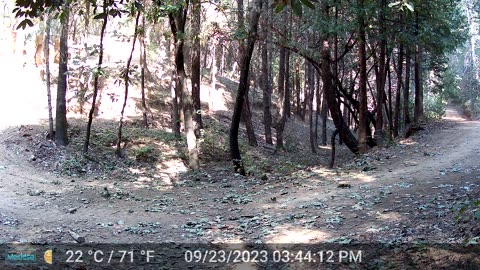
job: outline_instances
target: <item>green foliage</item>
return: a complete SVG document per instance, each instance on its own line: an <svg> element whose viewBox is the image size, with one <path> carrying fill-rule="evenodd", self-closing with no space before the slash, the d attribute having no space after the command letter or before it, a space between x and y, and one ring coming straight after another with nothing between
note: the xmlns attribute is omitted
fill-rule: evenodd
<svg viewBox="0 0 480 270"><path fill-rule="evenodd" d="M311 2L316 2L318 1L302 0L275 0L274 3L275 8L275 12L278 13L282 11L287 5L290 5L294 14L301 17L303 13L303 6L305 6L311 9L315 8L314 4Z"/></svg>
<svg viewBox="0 0 480 270"><path fill-rule="evenodd" d="M220 161L229 159L229 149L228 142L226 138L225 133L220 125L212 123L204 132L199 142L200 156L203 160L208 161Z"/></svg>
<svg viewBox="0 0 480 270"><path fill-rule="evenodd" d="M137 161L150 162L156 161L157 159L156 155L154 153L154 148L150 145L146 145L136 148L134 151L135 157Z"/></svg>
<svg viewBox="0 0 480 270"><path fill-rule="evenodd" d="M458 207L458 215L454 219L459 223L467 223L471 222L475 226L472 228L472 232L476 228L480 228L480 198L475 200L468 200L461 203ZM480 236L472 237L470 234L465 240L466 243L473 243L477 244L480 243Z"/></svg>
<svg viewBox="0 0 480 270"><path fill-rule="evenodd" d="M388 7L397 9L401 11L409 10L410 12L414 12L414 7L412 3L408 1L404 0L400 0L402 1L397 1L389 4Z"/></svg>
<svg viewBox="0 0 480 270"><path fill-rule="evenodd" d="M462 90L459 85L461 80L460 76L458 76L450 67L449 69L443 73L441 85L442 85L442 97L447 100L453 100L453 101L458 103L462 102L462 94L461 92Z"/></svg>
<svg viewBox="0 0 480 270"><path fill-rule="evenodd" d="M440 94L434 94L430 93L426 95L424 102L424 107L425 115L427 118L434 119L439 119L443 117L445 115L446 111L445 109L446 103Z"/></svg>

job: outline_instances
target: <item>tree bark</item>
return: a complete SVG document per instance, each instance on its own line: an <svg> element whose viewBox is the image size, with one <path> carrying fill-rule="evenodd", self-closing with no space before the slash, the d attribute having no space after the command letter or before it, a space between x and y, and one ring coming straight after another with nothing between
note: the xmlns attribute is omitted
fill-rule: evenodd
<svg viewBox="0 0 480 270"><path fill-rule="evenodd" d="M147 58L145 42L145 32L146 28L145 19L145 14L142 18L142 27L143 29L140 36L140 55L141 77L141 96L142 112L144 124L145 128L149 128L147 112L148 112L148 109L146 104L145 91L145 80L147 65Z"/></svg>
<svg viewBox="0 0 480 270"><path fill-rule="evenodd" d="M380 10L379 22L380 26L380 48L379 65L377 75L377 105L376 103L377 114L375 128L375 138L378 146L382 146L384 138L383 125L383 114L382 107L384 100L384 93L386 81L385 78L386 74L386 56L387 44L385 36L385 18L383 9L386 8L386 0L379 0Z"/></svg>
<svg viewBox="0 0 480 270"><path fill-rule="evenodd" d="M64 7L66 14L62 23L61 27L60 48L60 52L59 71L57 89L56 109L55 126L56 131L55 134L55 142L60 145L64 146L68 144L67 124L66 109L66 96L68 85L67 75L68 69L68 40L69 18L69 8L68 3L64 3Z"/></svg>
<svg viewBox="0 0 480 270"><path fill-rule="evenodd" d="M181 106L183 110L183 117L187 143L187 148L188 162L190 169L195 170L199 168L198 150L193 121L193 104L192 97L188 90L186 82L184 47L184 38L178 35L185 32L185 27L189 2L186 0L185 5L181 7L176 15L169 13L169 18L172 35L175 45L175 57L176 79L176 93L181 93Z"/></svg>
<svg viewBox="0 0 480 270"><path fill-rule="evenodd" d="M45 39L44 44L45 50L44 55L45 53L45 76L46 80L47 98L48 103L49 125L49 139L53 141L54 139L54 125L52 108L51 93L51 84L50 77L51 79L50 68L50 48L49 50L50 40L51 24L52 16L47 13L46 18Z"/></svg>
<svg viewBox="0 0 480 270"><path fill-rule="evenodd" d="M316 138L315 137L314 115L313 111L314 111L313 105L315 89L314 91L314 81L313 68L311 63L306 62L306 76L307 80L306 83L309 94L308 105L309 118L310 144L312 153L316 153L316 149L317 147L315 143Z"/></svg>
<svg viewBox="0 0 480 270"><path fill-rule="evenodd" d="M418 37L419 25L419 16L417 11L416 15L415 30L415 35L417 39L415 49L415 62L414 66L415 72L415 94L414 117L414 122L417 126L421 120L422 121L424 117L423 104L423 95L422 70L421 64L422 58L422 49L419 43Z"/></svg>
<svg viewBox="0 0 480 270"><path fill-rule="evenodd" d="M358 141L359 145L358 145L360 153L364 153L368 150L367 139L367 127L368 123L367 112L367 80L366 53L366 41L365 32L364 11L360 11L359 18L359 54L360 68L359 91L359 118ZM364 0L359 0L362 9L364 5Z"/></svg>
<svg viewBox="0 0 480 270"><path fill-rule="evenodd" d="M124 113L128 98L129 87L130 75L130 68L133 55L138 34L139 21L141 13L141 11L137 9L137 15L135 21L135 27L132 45L131 51L128 59L126 65L123 76L125 87L124 95L124 99L120 115L118 130L117 136L116 153L117 157L121 157L122 155L121 147L123 123Z"/></svg>
<svg viewBox="0 0 480 270"><path fill-rule="evenodd" d="M404 46L400 45L399 50L398 57L397 76L397 88L395 98L395 115L394 122L393 135L395 138L398 137L399 133L400 113L401 103L402 80L403 66L403 47Z"/></svg>
<svg viewBox="0 0 480 270"><path fill-rule="evenodd" d="M92 104L91 108L89 112L89 118L87 126L86 137L84 144L83 152L87 154L89 146L91 129L96 105L96 101L99 89L99 78L101 75L102 70L103 58L104 51L103 44L105 32L108 20L108 13L107 0L103 0L103 10L104 16L101 30L100 35L100 41L99 56L98 63L96 69L97 69L94 75L94 91L92 100Z"/></svg>
<svg viewBox="0 0 480 270"><path fill-rule="evenodd" d="M263 0L256 0L255 5L252 10L251 14L250 27L248 34L246 50L241 63L241 70L238 90L229 134L230 151L235 172L245 176L245 168L241 158L238 142L238 132L244 100L248 90L248 78L251 60L257 36L258 27L258 23L262 6Z"/></svg>
<svg viewBox="0 0 480 270"><path fill-rule="evenodd" d="M194 111L194 116L195 134L198 139L200 136L200 130L203 129L202 117L201 102L200 98L201 72L200 66L201 60L200 41L201 19L201 4L199 0L192 0L192 40L191 57L192 79L192 95Z"/></svg>
<svg viewBox="0 0 480 270"><path fill-rule="evenodd" d="M406 60L405 77L405 82L403 92L403 116L404 136L406 136L406 133L411 122L410 117L409 107L410 85L411 63L411 51L409 47L407 47L406 49L405 62Z"/></svg>
<svg viewBox="0 0 480 270"><path fill-rule="evenodd" d="M277 105L278 111L276 130L276 150L285 150L284 146L283 133L285 125L285 119L284 121L285 115L284 107L285 93L285 59L286 49L281 46L279 54L279 64L278 87L278 93L279 97Z"/></svg>
<svg viewBox="0 0 480 270"><path fill-rule="evenodd" d="M268 144L273 145L271 127L272 123L271 104L271 94L269 85L268 62L267 28L267 24L263 25L264 38L265 40L262 46L262 81L263 103L263 112L265 135L265 142ZM265 0L265 6L267 6L267 0Z"/></svg>
<svg viewBox="0 0 480 270"><path fill-rule="evenodd" d="M415 94L414 117L414 122L417 126L421 120L422 121L424 117L423 104L423 89L422 76L421 57L422 53L421 49L419 45L416 45L415 56L415 62L414 66L415 72Z"/></svg>
<svg viewBox="0 0 480 270"><path fill-rule="evenodd" d="M343 120L342 114L339 108L336 96L336 92L332 82L333 77L330 66L331 60L329 50L329 45L327 40L324 40L321 55L322 55L321 72L322 79L323 85L323 91L327 101L331 116L334 122L336 128L341 136L343 141L348 148L355 154L359 153L359 145L357 140Z"/></svg>

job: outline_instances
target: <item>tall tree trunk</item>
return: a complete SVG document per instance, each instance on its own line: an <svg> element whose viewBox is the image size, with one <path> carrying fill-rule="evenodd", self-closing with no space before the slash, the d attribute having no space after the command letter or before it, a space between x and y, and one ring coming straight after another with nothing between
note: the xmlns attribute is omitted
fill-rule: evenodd
<svg viewBox="0 0 480 270"><path fill-rule="evenodd" d="M321 69L321 73L323 85L323 91L327 101L331 116L334 122L335 126L339 133L343 141L348 148L355 154L359 153L359 146L357 140L343 120L341 112L339 108L336 96L336 92L332 81L333 77L330 66L331 62L329 44L327 40L324 40L321 54L322 56Z"/></svg>
<svg viewBox="0 0 480 270"><path fill-rule="evenodd" d="M386 74L386 55L387 45L385 36L385 18L383 9L386 8L386 0L378 0L380 7L380 14L379 18L380 30L380 48L379 65L377 75L377 105L376 103L377 114L375 128L375 138L378 146L382 146L384 138L383 125L383 114L382 107L384 100L384 91L386 82L385 78Z"/></svg>
<svg viewBox="0 0 480 270"><path fill-rule="evenodd" d="M180 94L176 85L177 84L176 77L176 70L175 66L174 66L171 71L171 86L170 84L171 91L172 109L171 113L172 127L173 132L176 139L180 139L181 137L181 127L180 108L179 104ZM172 52L173 50L173 54L170 55L171 60L175 65L175 45L169 47L169 51Z"/></svg>
<svg viewBox="0 0 480 270"><path fill-rule="evenodd" d="M285 97L284 95L285 101L285 114L289 119L290 117L291 112L290 103L291 96L290 79L290 51L288 50L286 51L285 60Z"/></svg>
<svg viewBox="0 0 480 270"><path fill-rule="evenodd" d="M217 72L216 57L216 52L217 42L215 38L211 38L215 40L212 43L211 57L212 59L210 71L210 82L211 84L209 92L209 98L210 96L209 103L209 110L213 112L215 98L214 97L214 92L216 92L216 76Z"/></svg>
<svg viewBox="0 0 480 270"><path fill-rule="evenodd" d="M116 153L117 157L121 157L122 155L121 147L123 123L124 113L128 98L129 85L130 77L130 68L133 55L138 34L139 21L141 13L140 9L137 10L137 14L135 22L135 27L132 45L131 51L128 59L126 65L123 76L124 80L125 88L124 95L124 99L120 115L118 130L117 136Z"/></svg>
<svg viewBox="0 0 480 270"><path fill-rule="evenodd" d="M69 11L68 1L64 5L66 15L62 23L61 29L60 44L60 52L59 71L57 87L56 112L55 123L55 142L60 145L64 146L68 144L68 138L67 129L68 127L66 113L66 96L68 84L67 76L68 68L68 40L69 18Z"/></svg>
<svg viewBox="0 0 480 270"><path fill-rule="evenodd" d="M322 127L321 144L324 146L328 145L327 144L327 127L328 111L327 100L326 98L325 87L323 87L323 91L321 107L321 111Z"/></svg>
<svg viewBox="0 0 480 270"><path fill-rule="evenodd" d="M269 85L268 62L268 53L267 36L268 38L267 31L267 22L263 26L264 38L264 42L262 45L262 81L263 103L263 112L265 135L265 142L271 145L273 144L271 126L272 122L271 105L271 94ZM268 6L268 2L269 1L265 0L264 6Z"/></svg>
<svg viewBox="0 0 480 270"><path fill-rule="evenodd" d="M140 45L140 56L141 78L141 96L142 112L144 124L145 128L149 128L147 112L148 112L148 109L146 104L145 91L145 80L147 65L147 56L146 52L145 39L146 35L145 32L146 28L145 19L145 14L142 18L142 31L140 37L139 35L140 41L139 39Z"/></svg>
<svg viewBox="0 0 480 270"><path fill-rule="evenodd" d="M421 57L422 53L421 49L419 45L416 46L415 55L415 62L414 66L415 72L415 95L414 116L414 120L415 124L419 124L419 122L423 120L424 116L423 107L423 87L422 76Z"/></svg>
<svg viewBox="0 0 480 270"><path fill-rule="evenodd" d="M299 61L295 61L295 78L296 98L296 112L298 116L300 116L304 121L304 118L302 118L302 114L301 95L301 85Z"/></svg>
<svg viewBox="0 0 480 270"><path fill-rule="evenodd" d="M244 123L246 128L247 136L249 143L249 145L254 146L258 146L256 139L255 133L253 125L251 111L250 109L249 94L250 83L248 79L247 90L245 96L245 102L243 103L243 107L241 119ZM237 0L237 9L238 29L245 29L244 20L244 7L243 0ZM239 49L238 64L242 61L243 56L245 53L245 47L244 40L239 40Z"/></svg>
<svg viewBox="0 0 480 270"><path fill-rule="evenodd" d="M318 72L316 72L315 81L315 95L316 99L315 118L315 131L314 129L315 143L315 144L317 148L319 144L318 139L318 125L321 107L320 85L320 77Z"/></svg>
<svg viewBox="0 0 480 270"><path fill-rule="evenodd" d="M47 97L48 103L49 125L49 136L50 140L54 141L54 127L52 107L51 96L51 85L50 76L51 78L50 69L50 51L49 47L50 43L50 35L52 15L48 14L47 13L46 18L45 39L44 43L45 51L44 53L45 57L45 75L46 81Z"/></svg>
<svg viewBox="0 0 480 270"><path fill-rule="evenodd" d="M201 15L201 4L199 0L192 0L192 39L193 39L191 51L191 57L192 79L192 93L193 105L195 113L194 114L195 134L198 139L200 136L200 131L203 127L201 109L200 91L201 79L200 61L201 57L200 46Z"/></svg>
<svg viewBox="0 0 480 270"><path fill-rule="evenodd" d="M96 105L96 101L99 89L99 77L101 76L102 70L103 59L104 51L103 44L105 32L108 20L108 11L107 0L103 0L103 12L104 16L100 36L100 43L98 63L96 69L94 76L94 89L91 108L89 112L89 118L87 126L86 137L83 148L83 152L87 154L89 146L91 129L95 110Z"/></svg>
<svg viewBox="0 0 480 270"><path fill-rule="evenodd" d="M184 5L180 8L177 14L168 14L173 38L175 45L175 56L176 78L176 93L181 93L181 106L183 110L183 117L187 143L188 162L190 169L195 170L199 168L198 150L193 121L193 104L192 97L188 90L186 82L184 47L184 40L180 33L185 33L185 27L189 2L187 0Z"/></svg>
<svg viewBox="0 0 480 270"><path fill-rule="evenodd" d="M278 117L276 128L276 150L285 150L284 146L283 135L285 124L284 118L285 116L284 106L283 106L285 98L285 59L286 49L281 46L279 54L279 64L278 87L278 93L279 97L277 105L278 111Z"/></svg>
<svg viewBox="0 0 480 270"><path fill-rule="evenodd" d="M229 134L231 156L235 172L245 176L245 169L242 161L238 143L238 133L244 100L248 90L248 78L251 60L257 36L259 18L262 7L263 0L256 0L253 8L251 12L250 29L248 34L246 50L241 63L241 70L238 90Z"/></svg>
<svg viewBox="0 0 480 270"><path fill-rule="evenodd" d="M367 139L367 127L368 123L367 112L367 80L366 53L366 41L365 32L364 11L360 11L359 20L359 54L360 68L359 91L359 127L358 131L359 145L358 145L360 153L364 153L368 150ZM361 8L365 7L364 6L364 0L359 0Z"/></svg>
<svg viewBox="0 0 480 270"><path fill-rule="evenodd" d="M306 63L306 79L307 77L306 83L309 94L308 105L309 118L310 144L312 153L316 153L316 149L317 147L315 143L315 132L313 108L314 94L315 92L314 87L313 68L311 63L307 62Z"/></svg>
<svg viewBox="0 0 480 270"><path fill-rule="evenodd" d="M395 98L395 113L394 124L393 135L395 138L398 137L399 133L400 113L401 103L402 80L403 66L403 47L404 46L400 45L399 50L398 57L397 76L397 88Z"/></svg>
<svg viewBox="0 0 480 270"><path fill-rule="evenodd" d="M414 122L416 125L423 120L424 116L423 107L423 93L422 70L421 64L422 58L422 49L419 43L418 37L419 25L419 16L417 11L416 15L415 30L415 35L417 39L415 49L415 62L414 66L415 72L415 94L414 117Z"/></svg>
<svg viewBox="0 0 480 270"><path fill-rule="evenodd" d="M405 81L403 93L403 116L404 136L406 136L406 133L411 122L410 115L409 107L410 85L411 63L411 51L409 47L407 47L406 49L405 62L406 60L405 77Z"/></svg>

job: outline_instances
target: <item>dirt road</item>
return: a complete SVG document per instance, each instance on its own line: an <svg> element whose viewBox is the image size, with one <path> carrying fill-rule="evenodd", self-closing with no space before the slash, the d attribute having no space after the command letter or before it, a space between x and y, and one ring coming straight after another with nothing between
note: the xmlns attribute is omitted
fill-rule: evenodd
<svg viewBox="0 0 480 270"><path fill-rule="evenodd" d="M32 166L21 142L31 136L43 136L33 134L14 128L3 130L0 142L0 241L50 242L55 241L73 242L67 231L71 230L87 237L87 241L100 242L153 242L180 241L184 242L209 241L315 242L328 240L339 241L386 241L409 242L421 239L432 242L458 242L463 240L463 233L454 220L456 206L470 197L480 197L480 122L463 120L454 109L449 108L445 119L392 147L373 151L349 164L343 164L341 169L329 170L322 167L302 169L290 176L269 174L263 179L234 176L225 168L205 168L204 172L184 179L176 186L155 187L141 180L125 182L115 179L73 178L56 176Z"/></svg>

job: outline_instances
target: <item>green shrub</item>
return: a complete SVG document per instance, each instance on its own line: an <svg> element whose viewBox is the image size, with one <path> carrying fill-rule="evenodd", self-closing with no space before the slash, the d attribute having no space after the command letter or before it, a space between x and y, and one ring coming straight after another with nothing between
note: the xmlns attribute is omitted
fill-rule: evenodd
<svg viewBox="0 0 480 270"><path fill-rule="evenodd" d="M154 153L154 149L152 146L148 145L144 146L142 146L134 150L136 160L139 161L149 162L154 161L157 159Z"/></svg>
<svg viewBox="0 0 480 270"><path fill-rule="evenodd" d="M229 159L228 134L224 132L222 132L221 127L216 124L211 124L208 128L203 131L203 135L199 142L200 156L203 160L208 161L220 161Z"/></svg>
<svg viewBox="0 0 480 270"><path fill-rule="evenodd" d="M445 114L446 112L446 108L445 110L446 103L439 94L432 94L430 93L426 95L424 102L424 112L426 117L432 119L438 119L442 118Z"/></svg>

